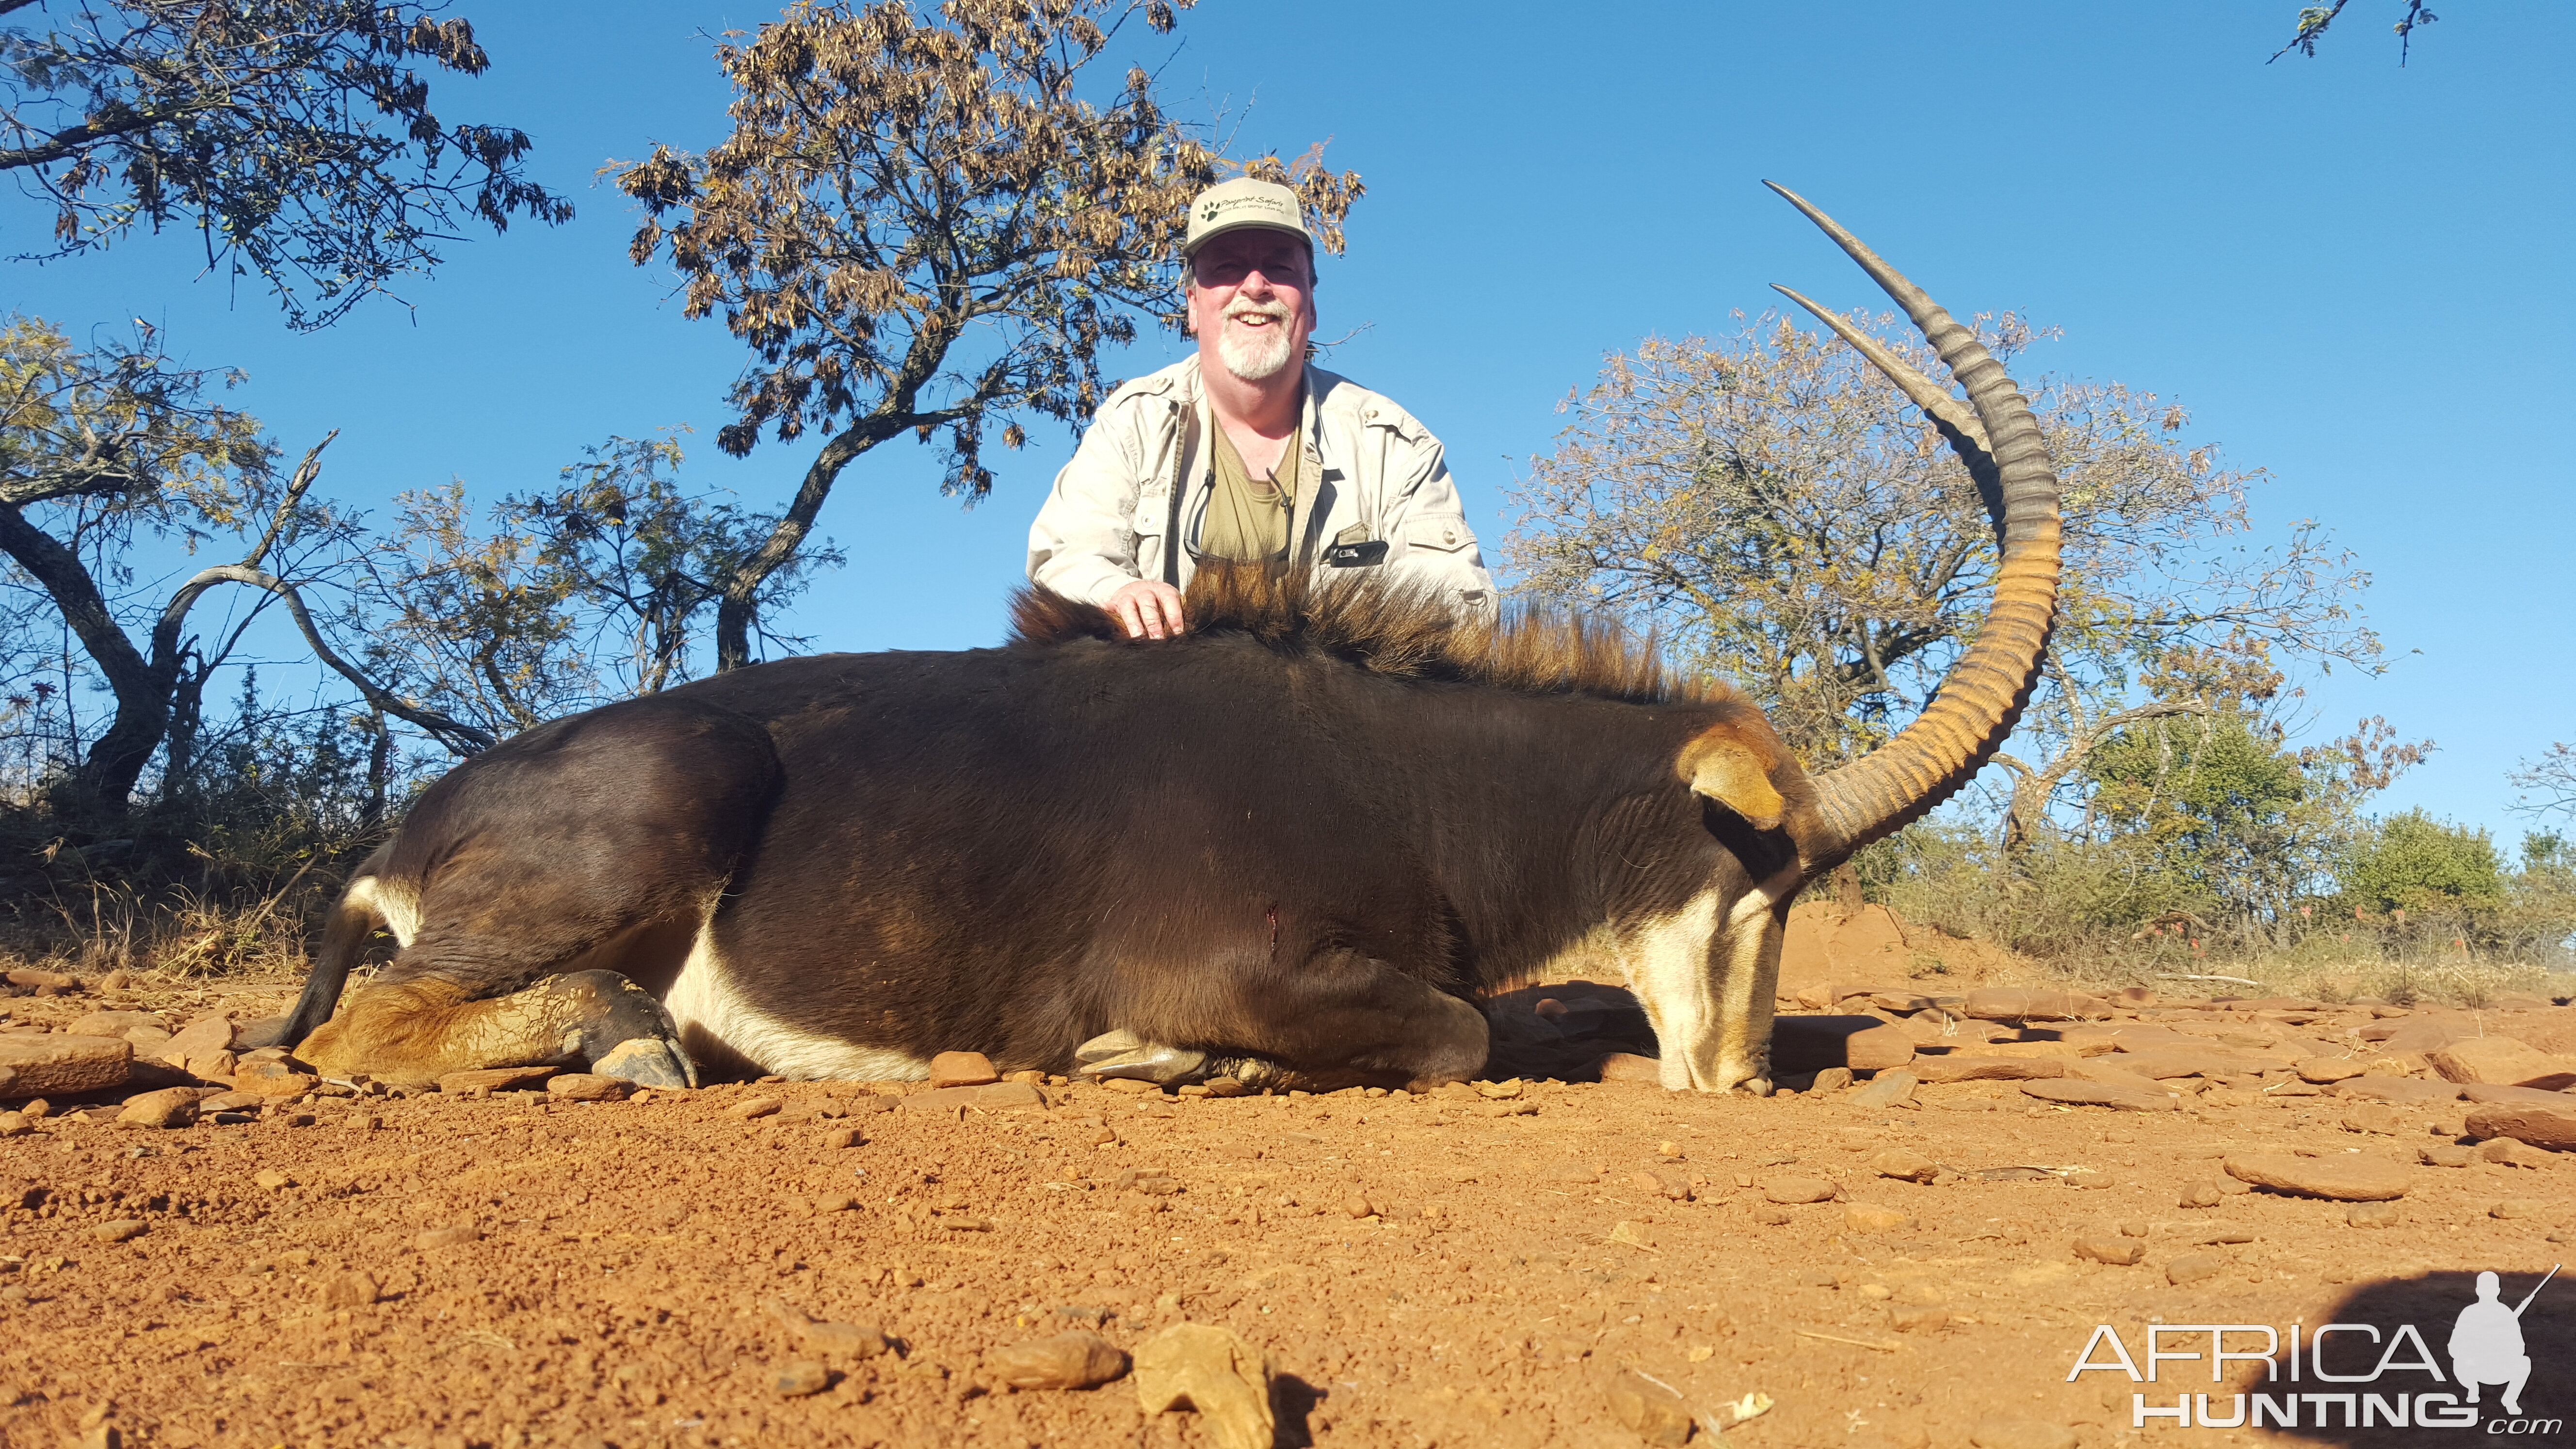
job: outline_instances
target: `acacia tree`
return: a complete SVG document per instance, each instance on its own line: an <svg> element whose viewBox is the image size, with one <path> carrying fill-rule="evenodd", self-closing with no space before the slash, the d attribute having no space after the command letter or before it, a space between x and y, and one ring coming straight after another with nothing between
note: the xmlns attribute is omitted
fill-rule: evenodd
<svg viewBox="0 0 2576 1449"><path fill-rule="evenodd" d="M462 484L401 494L393 528L369 538L361 583L346 596L341 632L367 636L366 667L412 696L498 737L607 700L654 692L691 677L700 664L703 628L727 578L774 531L775 517L746 510L723 495L685 490L676 476L685 456L676 437L611 438L561 470L556 487L504 495L480 526ZM765 607L788 599L840 555L827 546L807 548L766 579L754 602Z"/></svg>
<svg viewBox="0 0 2576 1449"><path fill-rule="evenodd" d="M174 367L148 330L132 345L82 349L43 321L18 317L0 330L0 552L12 565L0 585L44 603L11 611L10 655L27 656L24 631L39 620L56 621L81 654L64 662L65 675L93 675L113 695L113 718L93 736L64 731L72 758L54 793L67 811L122 812L150 760L169 742L183 765L190 744L170 739L174 719L192 727L203 690L268 603L282 604L320 661L346 678L372 706L440 734L488 745L490 736L394 696L332 649L310 615L297 580L310 564L327 574L350 522L309 497L327 437L284 477L256 420L207 396L237 376ZM131 558L136 539L147 535L177 541L192 552L232 539L244 549L236 561L202 567L161 593L158 581L134 579ZM209 593L227 582L259 591L254 604L209 636L190 633L192 612Z"/></svg>
<svg viewBox="0 0 2576 1449"><path fill-rule="evenodd" d="M1765 318L1724 342L1647 340L1634 354L1611 357L1592 390L1565 401L1575 419L1512 492L1523 512L1505 547L1523 590L1536 600L1606 608L1664 636L1691 665L1744 687L1813 769L1864 754L1920 708L1972 635L1999 557L1991 498L1940 437L1942 429L1976 428L1966 410L1927 380L1912 399L1844 343ZM2283 660L2372 666L2380 645L2353 610L2366 578L2308 522L2266 548L2254 547L2245 493L2262 475L2221 468L2214 448L2183 444L2184 410L2121 384L2048 380L2033 401L2064 485L2065 569L2044 677L2016 738L2029 758L1997 756L2018 778L2006 811L2009 836L2027 839L2062 790L2085 788L2084 758L2133 724L2281 699ZM1882 319L1827 317L1848 338L1919 372L1934 368L1927 349ZM2018 318L1979 319L1990 349L2009 358L2034 340Z"/></svg>
<svg viewBox="0 0 2576 1449"><path fill-rule="evenodd" d="M1176 322L1181 312L1173 258L1190 196L1220 175L1217 155L1164 112L1142 68L1096 103L1084 94L1087 73L1132 21L1167 34L1190 0L947 0L932 11L901 0L862 5L803 0L745 44L719 46L716 57L736 89L731 136L701 156L658 147L616 179L647 211L630 250L639 265L665 255L680 274L688 316L719 314L753 356L729 397L736 416L717 436L727 453L748 454L765 433L789 443L813 428L829 435L767 538L725 578L715 628L719 668L747 664L764 582L798 556L840 472L870 448L906 434L945 444L943 491L977 501L992 487L982 448L994 422L1006 447L1022 446L1027 416L1070 423L1093 412L1107 391L1099 354L1134 339L1139 317ZM1271 155L1244 168L1298 185L1325 247L1339 251L1341 221L1362 190L1356 173L1327 173L1313 154L1294 174Z"/></svg>
<svg viewBox="0 0 2576 1449"><path fill-rule="evenodd" d="M2538 816L2556 812L2576 818L2576 745L2558 741L2532 759L2521 762L2508 776L2508 781L2527 793L2518 798L2513 809Z"/></svg>
<svg viewBox="0 0 2576 1449"><path fill-rule="evenodd" d="M157 231L177 220L195 226L212 265L264 278L298 330L326 325L399 274L429 271L439 259L436 247L471 217L503 231L515 215L555 224L571 218L570 204L524 175L530 139L516 128L441 121L417 64L472 76L490 64L463 17L439 17L443 5L381 0L0 0L0 14L48 21L0 28L0 167L55 210L55 256L103 248L141 225Z"/></svg>

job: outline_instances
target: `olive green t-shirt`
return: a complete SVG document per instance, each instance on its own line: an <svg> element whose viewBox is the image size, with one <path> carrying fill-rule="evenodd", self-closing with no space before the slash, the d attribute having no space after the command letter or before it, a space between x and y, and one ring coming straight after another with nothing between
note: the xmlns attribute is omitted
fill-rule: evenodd
<svg viewBox="0 0 2576 1449"><path fill-rule="evenodd" d="M1303 436L1292 434L1272 475L1255 479L1222 426L1213 424L1213 483L1202 526L1198 552L1204 557L1242 562L1283 562L1287 555Z"/></svg>

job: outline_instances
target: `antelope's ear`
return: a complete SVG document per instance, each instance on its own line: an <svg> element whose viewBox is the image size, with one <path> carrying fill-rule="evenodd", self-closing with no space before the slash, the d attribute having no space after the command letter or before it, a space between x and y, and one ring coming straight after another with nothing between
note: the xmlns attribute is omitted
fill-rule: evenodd
<svg viewBox="0 0 2576 1449"><path fill-rule="evenodd" d="M1786 802L1769 778L1764 753L1721 724L1701 733L1686 746L1677 761L1677 772L1697 795L1719 802L1757 830L1769 831L1781 825Z"/></svg>

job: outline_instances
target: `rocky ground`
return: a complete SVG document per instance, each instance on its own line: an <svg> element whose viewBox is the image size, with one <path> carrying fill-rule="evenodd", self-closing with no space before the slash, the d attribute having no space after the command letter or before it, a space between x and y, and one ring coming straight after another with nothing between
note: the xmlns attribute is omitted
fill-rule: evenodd
<svg viewBox="0 0 2576 1449"><path fill-rule="evenodd" d="M2150 1324L2372 1325L2391 1341L2411 1322L2438 1360L2477 1270L2498 1271L2509 1305L2567 1253L2576 1157L2530 1143L2573 1131L2576 1009L2512 999L2470 1013L2291 1001L2183 1002L1816 982L1782 1032L1790 1089L1767 1099L1671 1095L1650 1083L1642 1018L1617 990L1563 982L1498 1001L1496 1079L1422 1095L1176 1096L1079 1084L746 1083L621 1098L598 1080L489 1077L406 1097L230 1052L230 1024L280 1009L292 982L209 991L145 985L0 1000L0 1059L14 1074L0 1148L0 1446L1002 1445L1445 1445L2046 1446L2232 1442L2257 1433L2135 1417L2203 1390L2222 1419L2242 1392L2319 1392L2313 1357L2295 1386L2241 1360L2212 1382L2206 1332L2162 1337L2158 1382L2132 1383L2118 1355L2145 1369ZM2576 1420L2576 1283L2561 1277L2519 1320L2538 1363L2524 1414ZM113 1085L25 1102L79 1040L112 1040L148 1063ZM2328 1398L2287 1437L2360 1445L2447 1442L2440 1430L2310 1426ZM2414 1397L2459 1386L2403 1366L2347 1391ZM2322 1367L2367 1374L2383 1347L2345 1330ZM2474 1432L2513 1434L2489 1387ZM1267 1368L1271 1428L1248 1390Z"/></svg>

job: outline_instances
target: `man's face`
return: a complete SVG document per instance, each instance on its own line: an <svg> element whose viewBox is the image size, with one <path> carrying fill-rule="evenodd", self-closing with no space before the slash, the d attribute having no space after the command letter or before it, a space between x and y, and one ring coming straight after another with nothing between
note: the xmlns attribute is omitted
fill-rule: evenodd
<svg viewBox="0 0 2576 1449"><path fill-rule="evenodd" d="M1301 360L1315 324L1311 275L1305 243L1290 234L1264 228L1247 228L1214 238L1200 249L1191 263L1190 322L1198 338L1203 365L1215 365L1248 382L1264 381Z"/></svg>

